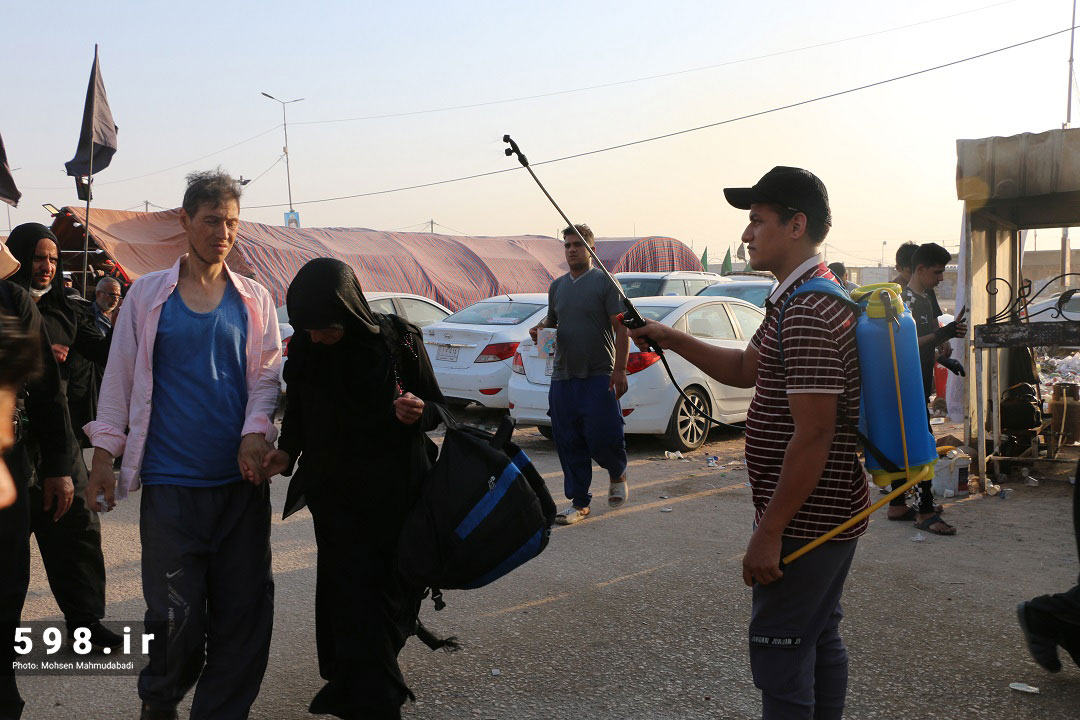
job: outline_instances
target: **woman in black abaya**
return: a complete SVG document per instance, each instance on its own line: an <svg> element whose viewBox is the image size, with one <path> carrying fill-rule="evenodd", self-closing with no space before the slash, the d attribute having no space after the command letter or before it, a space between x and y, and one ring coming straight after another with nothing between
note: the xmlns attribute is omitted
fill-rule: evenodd
<svg viewBox="0 0 1080 720"><path fill-rule="evenodd" d="M313 515L318 551L316 595L316 637L320 675L328 682L311 703L310 712L346 718L400 718L400 706L411 696L396 659L408 636L415 632L422 590L402 586L395 570L397 540L405 517L417 499L422 476L430 464L434 446L424 433L441 422L433 403L444 403L417 329L401 320L371 312L353 270L340 261L324 258L311 261L301 269L287 291L288 316L295 329L283 373L288 388L279 449L266 456L267 475L299 465L289 487L285 516L306 505Z"/></svg>

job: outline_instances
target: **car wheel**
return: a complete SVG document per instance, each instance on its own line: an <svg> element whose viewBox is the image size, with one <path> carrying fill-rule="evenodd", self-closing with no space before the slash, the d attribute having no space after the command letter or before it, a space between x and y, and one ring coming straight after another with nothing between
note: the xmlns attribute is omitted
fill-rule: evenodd
<svg viewBox="0 0 1080 720"><path fill-rule="evenodd" d="M687 452L701 447L707 438L711 423L702 414L710 411L707 397L702 390L695 387L685 389L686 398L678 396L664 439L667 449Z"/></svg>
<svg viewBox="0 0 1080 720"><path fill-rule="evenodd" d="M537 425L537 430L542 436L548 440L553 440L554 437L552 427L548 425Z"/></svg>

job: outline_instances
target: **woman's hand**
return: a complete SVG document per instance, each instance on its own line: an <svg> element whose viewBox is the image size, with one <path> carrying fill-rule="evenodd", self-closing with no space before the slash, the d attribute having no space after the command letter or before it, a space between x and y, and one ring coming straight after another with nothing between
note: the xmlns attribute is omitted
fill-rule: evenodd
<svg viewBox="0 0 1080 720"><path fill-rule="evenodd" d="M411 393L406 392L394 401L394 408L397 419L404 424L411 425L416 423L422 416L424 405L424 401Z"/></svg>
<svg viewBox="0 0 1080 720"><path fill-rule="evenodd" d="M280 449L273 449L266 454L262 463L262 475L267 478L271 478L282 473L288 467L289 461L289 455Z"/></svg>

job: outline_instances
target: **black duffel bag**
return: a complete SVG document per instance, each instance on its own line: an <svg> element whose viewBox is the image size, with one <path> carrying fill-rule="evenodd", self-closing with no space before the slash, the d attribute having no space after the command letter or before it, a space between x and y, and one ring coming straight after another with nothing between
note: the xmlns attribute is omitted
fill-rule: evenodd
<svg viewBox="0 0 1080 720"><path fill-rule="evenodd" d="M425 477L419 498L403 525L398 548L398 568L405 581L419 587L431 588L437 609L441 604L438 589L471 589L485 586L540 554L547 545L556 513L555 504L541 476L524 453L510 441L515 423L508 416L495 434L458 423L444 407L436 405L445 423L446 432L437 461Z"/></svg>

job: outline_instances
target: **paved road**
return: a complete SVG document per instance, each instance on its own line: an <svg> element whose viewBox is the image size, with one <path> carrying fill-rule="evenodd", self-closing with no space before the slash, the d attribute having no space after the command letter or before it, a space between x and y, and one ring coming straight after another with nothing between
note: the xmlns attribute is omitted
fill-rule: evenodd
<svg viewBox="0 0 1080 720"><path fill-rule="evenodd" d="M759 702L749 675L745 637L751 592L741 584L740 563L752 516L739 436L716 431L706 447L682 461L664 459L662 447L650 437L630 440L631 501L613 512L601 500L592 518L578 525L557 529L543 556L485 589L447 594L448 607L437 614L426 604L422 618L435 632L457 635L466 646L458 653L431 652L413 639L402 653L402 668L419 701L406 707L405 716L415 720L473 718L757 718ZM846 589L844 633L852 658L848 718L1075 718L1080 704L1080 669L1070 665L1058 676L1045 673L1026 656L1012 610L1020 599L1065 588L1076 581L1077 566L1071 529L1068 483L1059 481L1032 488L1020 485L1009 499L983 498L957 502L946 510L960 536L914 542L911 524L886 522L880 513L861 542ZM304 718L308 701L321 685L316 671L312 613L316 552L310 516L305 511L272 527L277 607L270 666L252 718ZM21 677L29 718L135 718L139 712L133 677ZM128 501L104 518L110 620L137 621L143 614L138 572L137 503ZM561 475L553 446L532 429L521 429L516 437L546 478L561 506ZM36 555L26 619L56 619L58 614ZM279 519L287 482L280 478L273 483L273 506ZM1042 689L1037 696L1009 690L1009 682L1026 682ZM719 455L721 468L706 468L705 456Z"/></svg>

